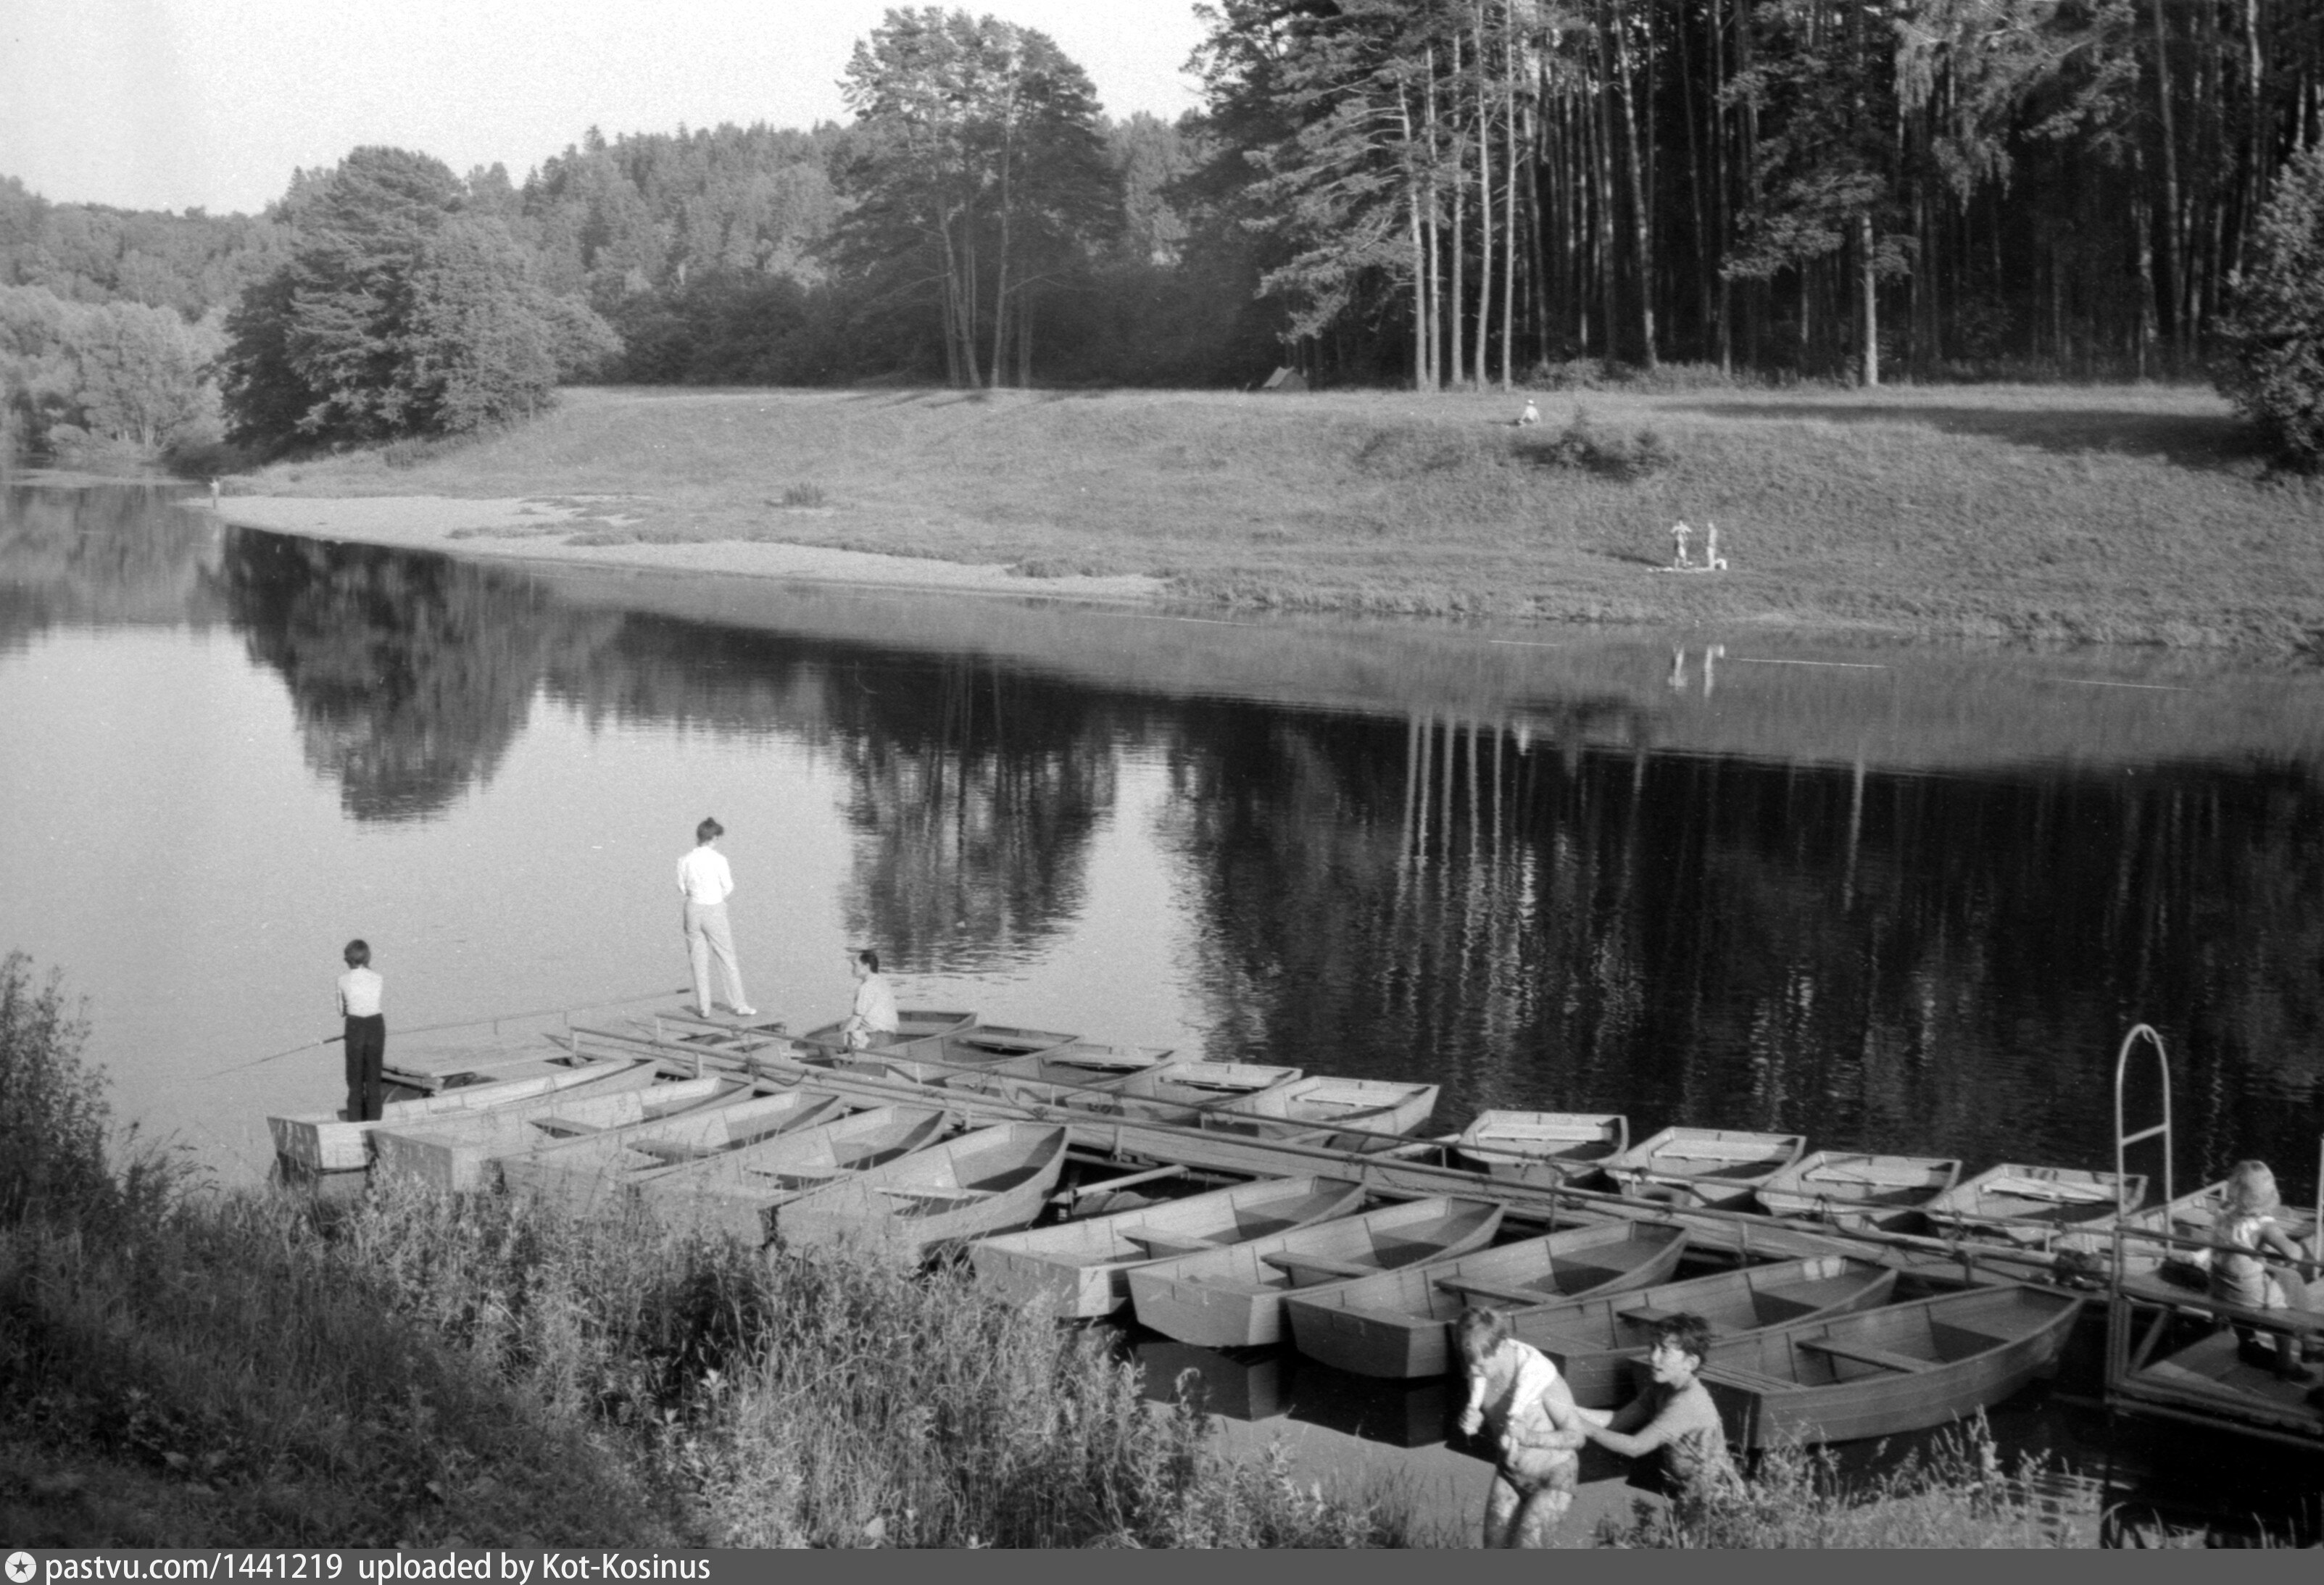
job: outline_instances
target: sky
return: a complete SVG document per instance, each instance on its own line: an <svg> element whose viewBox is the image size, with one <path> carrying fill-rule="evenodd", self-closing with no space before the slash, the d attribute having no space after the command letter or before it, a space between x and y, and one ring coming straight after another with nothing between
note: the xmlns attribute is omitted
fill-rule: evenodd
<svg viewBox="0 0 2324 1585"><path fill-rule="evenodd" d="M800 127L846 117L837 87L854 44L881 22L884 0L0 0L0 170L51 200L150 209L254 212L284 193L294 169L332 165L358 145L389 144L433 154L458 172L501 161L515 181L597 125L606 135L758 122ZM1119 119L1141 110L1172 118L1196 103L1182 67L1202 34L1189 0L995 0L957 7L1043 31L1091 75L1105 113Z"/></svg>

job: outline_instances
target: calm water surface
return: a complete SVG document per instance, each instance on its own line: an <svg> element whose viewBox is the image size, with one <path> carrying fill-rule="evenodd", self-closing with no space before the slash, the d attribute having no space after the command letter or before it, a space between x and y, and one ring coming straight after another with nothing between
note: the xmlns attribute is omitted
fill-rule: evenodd
<svg viewBox="0 0 2324 1585"><path fill-rule="evenodd" d="M2181 1181L2257 1152L2308 1193L2324 1116L2324 737L2311 672L2092 677L2089 664L2024 660L1911 693L1914 653L1777 665L1763 646L1619 642L1517 691L1428 700L1315 685L1244 687L1222 627L1177 626L1212 675L1124 648L1152 625L1103 617L1095 640L1006 642L1049 619L1008 603L889 604L789 627L691 619L489 567L225 529L165 491L14 488L0 524L0 937L83 995L120 1115L190 1143L229 1178L263 1166L263 1113L333 1103L337 1054L254 1062L330 1032L338 945L365 935L389 983L391 1028L671 991L686 979L670 868L706 812L726 824L745 976L758 1006L805 1021L844 1009L844 945L878 945L912 1002L973 1007L992 1021L1443 1085L1443 1125L1488 1106L1623 1110L1639 1134L1674 1121L1806 1131L1816 1143L2098 1166L2111 1159L2112 1052L2130 1022L2151 1019L2172 1042ZM1426 640L1530 665L1524 643L1452 633ZM1259 635L1268 645L1359 646L1344 631Z"/></svg>

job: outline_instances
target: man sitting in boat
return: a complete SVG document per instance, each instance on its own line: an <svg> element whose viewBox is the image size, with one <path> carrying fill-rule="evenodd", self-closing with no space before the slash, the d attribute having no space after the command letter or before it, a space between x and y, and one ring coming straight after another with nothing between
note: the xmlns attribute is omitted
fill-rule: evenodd
<svg viewBox="0 0 2324 1585"><path fill-rule="evenodd" d="M1578 1451L1583 1444L1585 1422L1565 1382L1545 1354L1515 1338L1506 1313L1470 1305L1455 1322L1455 1347L1469 1382L1468 1402L1459 1423L1462 1434L1474 1435L1489 1421L1493 1431L1498 1462L1484 1519L1482 1544L1488 1549L1547 1547L1549 1535L1572 1506L1578 1483Z"/></svg>
<svg viewBox="0 0 2324 1585"><path fill-rule="evenodd" d="M2224 1202L2212 1227L2218 1244L2209 1265L2210 1295L2217 1300L2251 1310L2310 1310L2302 1272L2310 1281L2318 1275L2318 1264L2274 1220L2282 1203L2272 1170L2264 1161L2246 1160L2233 1169L2226 1184ZM2295 1379L2310 1374L2300 1364L2300 1341L2291 1332L2275 1333L2273 1341L2255 1329L2239 1328L2240 1349L2248 1362ZM2272 1270L2269 1257L2283 1263Z"/></svg>
<svg viewBox="0 0 2324 1585"><path fill-rule="evenodd" d="M850 951L850 972L858 983L851 1013L842 1027L847 1049L859 1051L890 1044L899 1029L899 1016L891 986L880 972L880 962L876 950L863 949Z"/></svg>
<svg viewBox="0 0 2324 1585"><path fill-rule="evenodd" d="M1619 1455L1636 1460L1659 1451L1665 1491L1676 1499L1701 1500L1737 1494L1740 1488L1716 1405L1697 1376L1709 1351L1708 1324L1698 1315L1681 1313L1657 1321L1647 1360L1653 1382L1639 1396L1609 1416L1585 1409L1576 1411L1585 1424L1587 1440Z"/></svg>

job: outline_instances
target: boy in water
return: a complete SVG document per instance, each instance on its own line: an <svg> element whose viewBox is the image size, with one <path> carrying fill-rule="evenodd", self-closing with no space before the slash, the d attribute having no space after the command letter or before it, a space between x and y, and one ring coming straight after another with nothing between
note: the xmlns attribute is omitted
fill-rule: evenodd
<svg viewBox="0 0 2324 1585"><path fill-rule="evenodd" d="M1709 1327L1700 1316L1681 1313L1657 1322L1647 1359L1653 1384L1600 1427L1591 1411L1581 1411L1588 1440L1621 1456L1635 1459L1660 1451L1666 1491L1673 1497L1697 1498L1731 1494L1739 1489L1739 1479L1731 1461L1720 1417L1708 1389L1696 1378L1709 1350Z"/></svg>
<svg viewBox="0 0 2324 1585"><path fill-rule="evenodd" d="M1459 1424L1462 1434L1474 1435L1489 1424L1496 1453L1496 1470L1483 1521L1485 1548L1542 1548L1574 1500L1586 1411L1579 1409L1554 1363L1537 1350L1514 1337L1508 1317L1499 1312L1472 1305L1463 1310L1454 1324L1453 1343L1468 1380L1468 1400Z"/></svg>
<svg viewBox="0 0 2324 1585"><path fill-rule="evenodd" d="M383 1008L383 977L370 968L371 950L364 940L355 939L347 944L342 954L348 970L337 981L338 1009L344 1018L344 1055L347 1095L346 1116L348 1121L376 1121L382 1115L383 1070L385 1032Z"/></svg>

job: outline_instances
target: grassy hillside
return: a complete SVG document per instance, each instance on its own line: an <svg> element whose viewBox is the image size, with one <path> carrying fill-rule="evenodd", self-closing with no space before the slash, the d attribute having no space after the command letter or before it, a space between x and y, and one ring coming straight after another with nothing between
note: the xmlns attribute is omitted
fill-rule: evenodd
<svg viewBox="0 0 2324 1585"><path fill-rule="evenodd" d="M404 447L270 468L246 485L277 493L604 496L588 535L668 539L772 539L1062 572L1156 573L1189 598L1268 606L1622 622L1750 623L1942 636L2304 649L2324 630L2324 489L2266 478L2218 398L2185 388L1954 388L1545 394L1539 428L1513 428L1514 399L1360 392L1274 397L1225 393L581 391L534 425L460 449ZM1676 520L1718 523L1730 571L1684 576L1661 572Z"/></svg>

